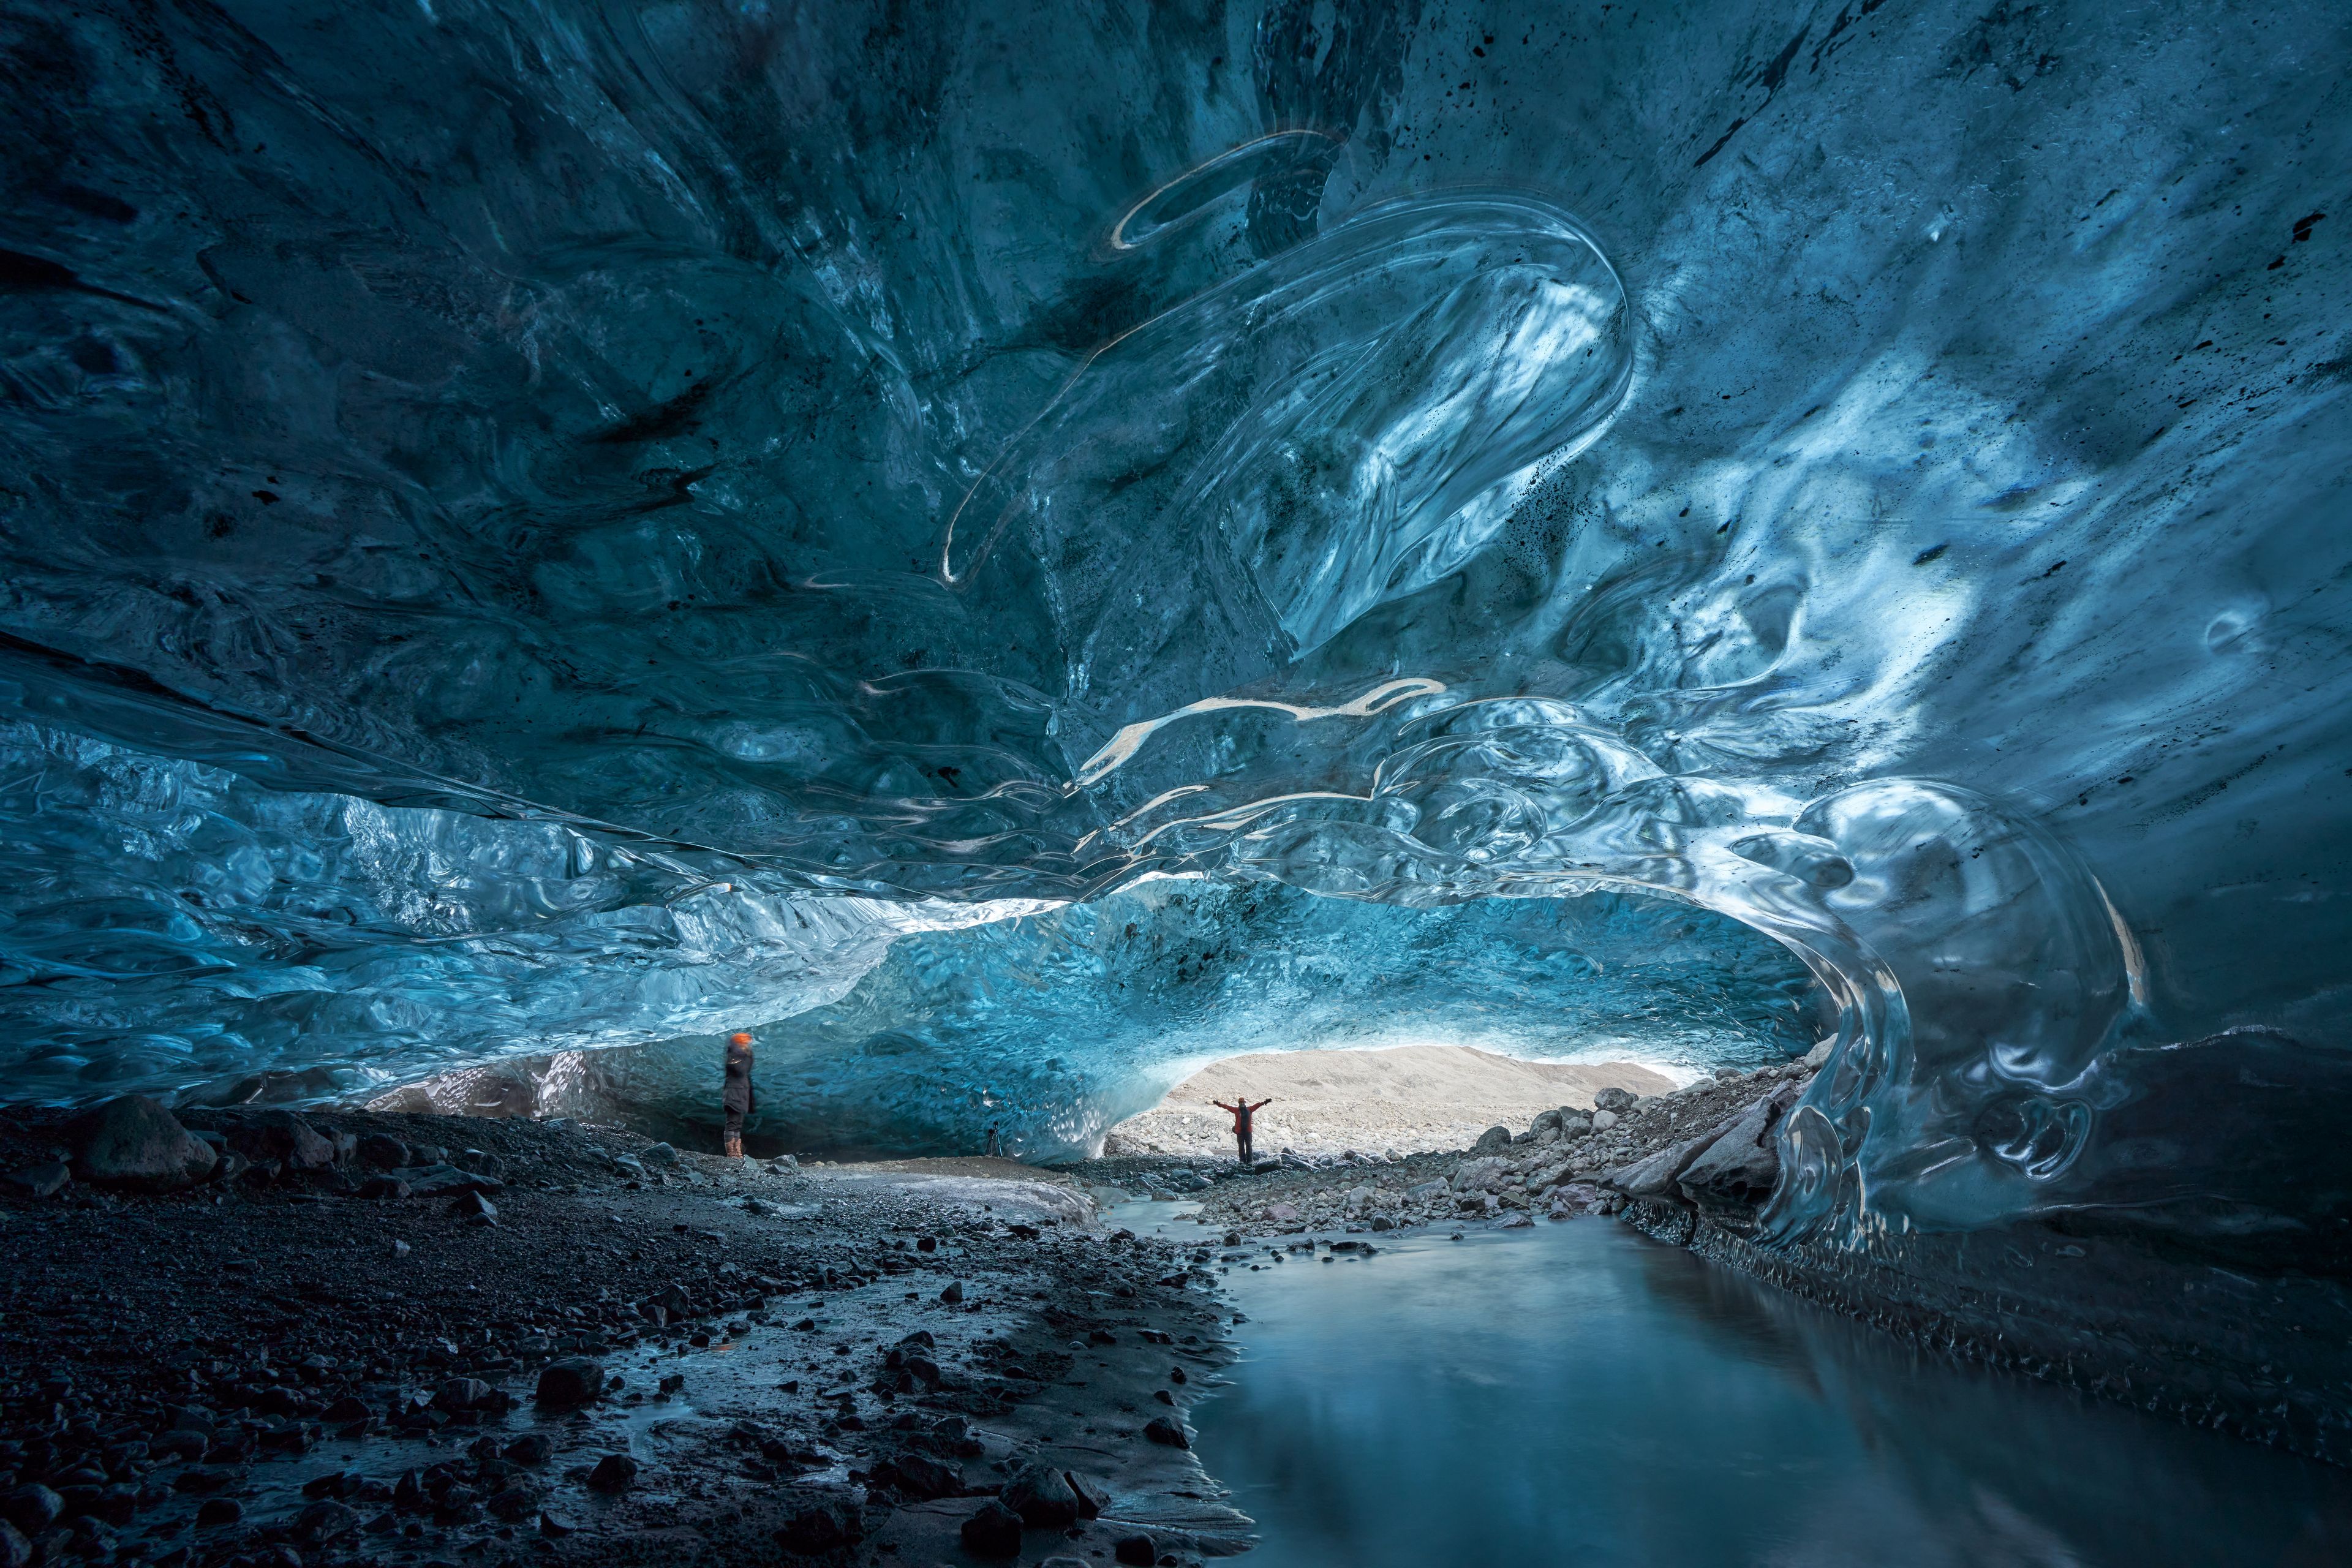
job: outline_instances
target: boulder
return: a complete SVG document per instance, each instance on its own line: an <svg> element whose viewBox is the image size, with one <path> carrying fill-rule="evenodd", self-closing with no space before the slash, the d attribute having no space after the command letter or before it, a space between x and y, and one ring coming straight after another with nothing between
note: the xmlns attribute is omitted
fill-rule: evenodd
<svg viewBox="0 0 2352 1568"><path fill-rule="evenodd" d="M1500 1186L1509 1172L1508 1162L1497 1157L1488 1157L1465 1162L1457 1168L1452 1179L1452 1186L1457 1193L1492 1190Z"/></svg>
<svg viewBox="0 0 2352 1568"><path fill-rule="evenodd" d="M1507 1149L1513 1142L1513 1136L1507 1126L1496 1125L1486 1130L1474 1144L1471 1151L1474 1154L1487 1155Z"/></svg>
<svg viewBox="0 0 2352 1568"><path fill-rule="evenodd" d="M863 1510L845 1500L828 1499L800 1509L790 1515L783 1525L773 1532L778 1542L787 1552L801 1555L818 1556L860 1543L865 1535Z"/></svg>
<svg viewBox="0 0 2352 1568"><path fill-rule="evenodd" d="M41 1198L53 1196L71 1181L71 1171L65 1163L52 1162L22 1169L0 1178L0 1183L17 1194Z"/></svg>
<svg viewBox="0 0 2352 1568"><path fill-rule="evenodd" d="M1146 1533L1137 1532L1118 1537L1113 1543L1114 1559L1118 1563L1134 1568L1148 1568L1156 1562L1159 1554L1158 1544L1152 1537Z"/></svg>
<svg viewBox="0 0 2352 1568"><path fill-rule="evenodd" d="M645 1164L650 1166L676 1166L679 1162L679 1155L673 1146L666 1142L656 1142L638 1152L638 1158Z"/></svg>
<svg viewBox="0 0 2352 1568"><path fill-rule="evenodd" d="M16 1487L0 1497L0 1515L28 1537L35 1536L55 1525L64 1511L64 1500L57 1491L37 1482Z"/></svg>
<svg viewBox="0 0 2352 1568"><path fill-rule="evenodd" d="M410 1151L403 1142L387 1134L379 1132L370 1134L358 1141L357 1158L362 1164L379 1170L393 1170L409 1166L411 1160Z"/></svg>
<svg viewBox="0 0 2352 1568"><path fill-rule="evenodd" d="M1189 1439L1181 1425L1165 1417L1155 1417L1143 1428L1143 1434L1151 1443L1181 1449L1190 1449Z"/></svg>
<svg viewBox="0 0 2352 1568"><path fill-rule="evenodd" d="M1834 1048L1834 1039L1824 1039L1816 1043L1801 1060L1806 1069L1816 1071L1826 1066Z"/></svg>
<svg viewBox="0 0 2352 1568"><path fill-rule="evenodd" d="M1079 1499L1059 1469L1041 1462L1024 1467L999 1493L1000 1500L1032 1528L1066 1529L1076 1522L1081 1513Z"/></svg>
<svg viewBox="0 0 2352 1568"><path fill-rule="evenodd" d="M1704 1207L1720 1210L1754 1210L1769 1197L1779 1174L1777 1139L1774 1134L1779 1121L1798 1095L1797 1085L1788 1083L1769 1097L1757 1100L1727 1123L1684 1169L1677 1179L1684 1193Z"/></svg>
<svg viewBox="0 0 2352 1568"><path fill-rule="evenodd" d="M1065 1478L1077 1501L1081 1516L1090 1519L1097 1518L1108 1511L1111 1506L1111 1495L1101 1484L1076 1471L1066 1471Z"/></svg>
<svg viewBox="0 0 2352 1568"><path fill-rule="evenodd" d="M491 1401L494 1393L486 1382L476 1378L460 1376L446 1379L435 1390L434 1403L436 1408L452 1411L463 1411L479 1408Z"/></svg>
<svg viewBox="0 0 2352 1568"><path fill-rule="evenodd" d="M506 1460L519 1465L536 1466L547 1463L553 1454L551 1441L542 1434L530 1433L522 1436L507 1445L502 1455Z"/></svg>
<svg viewBox="0 0 2352 1568"><path fill-rule="evenodd" d="M585 1484L593 1490L609 1495L625 1490L634 1484L639 1470L638 1461L626 1454L608 1453L600 1458L588 1474Z"/></svg>
<svg viewBox="0 0 2352 1568"><path fill-rule="evenodd" d="M337 1540L356 1531L362 1521L356 1510L338 1501L321 1500L303 1509L293 1520L290 1528L295 1538L309 1544L319 1545Z"/></svg>
<svg viewBox="0 0 2352 1568"><path fill-rule="evenodd" d="M218 1158L211 1144L189 1132L162 1104L145 1096L131 1095L110 1100L71 1124L68 1132L76 1150L71 1166L77 1178L90 1184L151 1192L176 1191L199 1184L213 1175Z"/></svg>
<svg viewBox="0 0 2352 1568"><path fill-rule="evenodd" d="M224 1130L229 1146L258 1165L275 1161L287 1170L326 1169L334 1163L335 1146L296 1113L281 1110L270 1110L236 1119Z"/></svg>
<svg viewBox="0 0 2352 1568"><path fill-rule="evenodd" d="M1717 1137L1716 1130L1711 1129L1696 1137L1672 1144L1639 1161L1609 1173L1604 1179L1612 1186L1631 1196L1656 1197L1679 1195L1675 1193L1675 1182L1695 1157Z"/></svg>
<svg viewBox="0 0 2352 1568"><path fill-rule="evenodd" d="M449 1213L455 1216L495 1226L498 1220L498 1208L478 1191L468 1189L449 1205Z"/></svg>
<svg viewBox="0 0 2352 1568"><path fill-rule="evenodd" d="M446 1163L436 1163L428 1166L399 1168L384 1173L386 1178L405 1183L414 1195L422 1197L456 1196L467 1192L488 1194L503 1191L503 1184L495 1178L466 1171Z"/></svg>
<svg viewBox="0 0 2352 1568"><path fill-rule="evenodd" d="M574 1406L593 1402L604 1393L604 1374L600 1363L587 1357L571 1356L556 1360L541 1370L536 1387L536 1397L541 1404L556 1407Z"/></svg>
<svg viewBox="0 0 2352 1568"><path fill-rule="evenodd" d="M1610 1109L1596 1110L1591 1118L1590 1125L1592 1131L1601 1132L1612 1130L1619 1123L1621 1113Z"/></svg>
<svg viewBox="0 0 2352 1568"><path fill-rule="evenodd" d="M918 1453L908 1452L884 1461L872 1472L877 1479L891 1484L909 1497L922 1501L961 1495L964 1489L962 1477L955 1468Z"/></svg>
<svg viewBox="0 0 2352 1568"><path fill-rule="evenodd" d="M1010 1560L1020 1555L1024 1525L1021 1517L1002 1501L992 1500L961 1523L959 1533L963 1547L973 1555L991 1560Z"/></svg>
<svg viewBox="0 0 2352 1568"><path fill-rule="evenodd" d="M1594 1096L1595 1110L1622 1113L1633 1108L1637 1098L1632 1092L1622 1088L1612 1086L1601 1089Z"/></svg>

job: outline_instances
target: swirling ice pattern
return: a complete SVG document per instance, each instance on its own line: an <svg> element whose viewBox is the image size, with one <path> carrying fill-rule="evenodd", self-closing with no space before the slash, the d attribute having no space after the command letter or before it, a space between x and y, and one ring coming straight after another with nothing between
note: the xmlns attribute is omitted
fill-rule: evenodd
<svg viewBox="0 0 2352 1568"><path fill-rule="evenodd" d="M1374 760L1361 794L1330 790L1201 807L1200 795L1168 790L1115 830L1140 850L1189 857L1330 896L1427 906L1472 898L1570 897L1595 888L1632 889L1699 904L1769 933L1803 958L1838 1008L1837 1056L1780 1132L1785 1173L1768 1221L1780 1237L1818 1236L1826 1222L1961 1228L2050 1204L2081 1149L2092 1106L2079 1087L2102 1055L2133 1037L2140 957L2081 859L2042 831L1969 791L1927 780L1880 779L1801 803L1766 785L1670 773L1570 704L1534 700L1458 700L1442 693L1348 717L1378 726L1356 748ZM2034 1106L2067 1129L2056 1141L1984 1135L1991 1113L2011 1118Z"/></svg>
<svg viewBox="0 0 2352 1568"><path fill-rule="evenodd" d="M1071 656L1070 690L1134 691L1152 662L1218 656L1192 638L1191 595L1170 590L1195 574L1231 586L1217 597L1222 616L1257 626L1283 659L1318 646L1381 601L1405 596L1450 573L1491 540L1541 468L1569 461L1599 437L1630 386L1633 350L1622 283L1591 237L1566 213L1525 196L1459 195L1387 204L1123 333L1097 350L950 516L940 571L951 584L977 578L1011 530L1022 531L1021 570L1047 572Z"/></svg>

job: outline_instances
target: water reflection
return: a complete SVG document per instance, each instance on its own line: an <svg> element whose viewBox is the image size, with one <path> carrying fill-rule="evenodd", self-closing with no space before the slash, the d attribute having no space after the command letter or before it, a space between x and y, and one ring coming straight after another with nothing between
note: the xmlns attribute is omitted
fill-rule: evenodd
<svg viewBox="0 0 2352 1568"><path fill-rule="evenodd" d="M1916 1357L1882 1337L1604 1222L1588 1220L1518 1235L1412 1242L1366 1263L1299 1264L1231 1278L1250 1322L1238 1384L1199 1410L1202 1457L1262 1528L1255 1568L1558 1562L1645 1568L1739 1564L2326 1564L2352 1559L2352 1475L2032 1384Z"/></svg>

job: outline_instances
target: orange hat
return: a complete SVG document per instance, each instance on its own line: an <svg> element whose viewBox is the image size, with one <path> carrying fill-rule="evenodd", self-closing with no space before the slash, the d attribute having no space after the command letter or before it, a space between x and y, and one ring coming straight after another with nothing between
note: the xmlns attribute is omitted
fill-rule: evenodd
<svg viewBox="0 0 2352 1568"><path fill-rule="evenodd" d="M750 1033L738 1031L730 1036L730 1044L750 1045L753 1043L752 1037Z"/></svg>

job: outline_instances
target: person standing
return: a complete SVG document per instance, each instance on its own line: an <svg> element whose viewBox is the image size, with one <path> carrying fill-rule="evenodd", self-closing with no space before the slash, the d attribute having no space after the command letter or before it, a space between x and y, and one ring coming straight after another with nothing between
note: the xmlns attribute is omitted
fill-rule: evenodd
<svg viewBox="0 0 2352 1568"><path fill-rule="evenodd" d="M989 1157L1003 1157L1004 1151L997 1124L992 1123L987 1127L984 1144L984 1154Z"/></svg>
<svg viewBox="0 0 2352 1568"><path fill-rule="evenodd" d="M723 1152L728 1158L742 1157L741 1131L745 1118L754 1109L755 1100L751 1078L753 1060L753 1037L749 1032L736 1032L730 1036L725 1051L722 1106L725 1112Z"/></svg>
<svg viewBox="0 0 2352 1568"><path fill-rule="evenodd" d="M1226 1110L1233 1115L1240 1164L1246 1167L1254 1163L1253 1127L1255 1111L1272 1102L1270 1098L1253 1103L1237 1095L1236 1102L1230 1104L1220 1101L1211 1101L1216 1108Z"/></svg>

